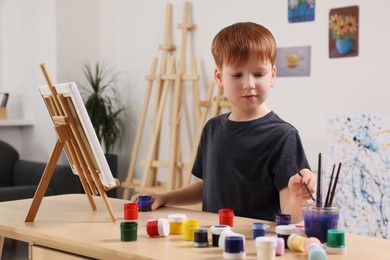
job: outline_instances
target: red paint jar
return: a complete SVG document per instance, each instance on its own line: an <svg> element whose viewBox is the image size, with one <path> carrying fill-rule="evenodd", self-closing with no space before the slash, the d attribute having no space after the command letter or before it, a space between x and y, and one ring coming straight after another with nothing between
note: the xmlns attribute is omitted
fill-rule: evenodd
<svg viewBox="0 0 390 260"><path fill-rule="evenodd" d="M222 225L227 225L231 227L233 227L233 223L234 211L233 209L221 209L218 211L219 217L219 224Z"/></svg>
<svg viewBox="0 0 390 260"><path fill-rule="evenodd" d="M124 219L127 220L137 220L138 218L138 204L136 203L128 203L124 204Z"/></svg>
<svg viewBox="0 0 390 260"><path fill-rule="evenodd" d="M159 236L165 236L169 235L170 231L170 228L168 220L164 218L160 218L158 219L152 219L147 221L146 225L147 233L150 237Z"/></svg>

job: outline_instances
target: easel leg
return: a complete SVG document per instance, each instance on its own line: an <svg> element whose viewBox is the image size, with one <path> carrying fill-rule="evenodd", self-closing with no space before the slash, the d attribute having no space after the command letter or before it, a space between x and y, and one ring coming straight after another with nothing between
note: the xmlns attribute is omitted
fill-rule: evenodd
<svg viewBox="0 0 390 260"><path fill-rule="evenodd" d="M0 237L0 260L2 258L2 254L3 248L5 237L1 236Z"/></svg>
<svg viewBox="0 0 390 260"><path fill-rule="evenodd" d="M59 159L62 150L64 145L60 140L61 139L57 139L57 141L50 158L46 166L42 177L35 194L31 205L28 213L26 217L25 222L33 222L35 218L43 198L53 174L55 168Z"/></svg>

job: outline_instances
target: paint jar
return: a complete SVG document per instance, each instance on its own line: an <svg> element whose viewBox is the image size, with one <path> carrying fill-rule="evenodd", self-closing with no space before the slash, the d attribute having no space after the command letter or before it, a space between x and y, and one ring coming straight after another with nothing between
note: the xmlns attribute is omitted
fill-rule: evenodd
<svg viewBox="0 0 390 260"><path fill-rule="evenodd" d="M194 231L194 247L208 247L208 231L204 229L198 229Z"/></svg>
<svg viewBox="0 0 390 260"><path fill-rule="evenodd" d="M145 195L138 197L138 202L139 212L144 212L151 211L151 196Z"/></svg>
<svg viewBox="0 0 390 260"><path fill-rule="evenodd" d="M227 237L234 236L239 236L243 238L244 244L245 242L245 236L241 234L233 232L231 229L224 229L220 235L218 243L220 249L221 248L223 251L225 246L225 241Z"/></svg>
<svg viewBox="0 0 390 260"><path fill-rule="evenodd" d="M231 227L227 225L214 225L209 229L211 230L212 238L212 244L214 247L218 247L219 246L219 242L220 234L225 230L231 230Z"/></svg>
<svg viewBox="0 0 390 260"><path fill-rule="evenodd" d="M308 260L325 260L327 259L327 255L325 249L321 246L317 245L313 245L309 247L308 252Z"/></svg>
<svg viewBox="0 0 390 260"><path fill-rule="evenodd" d="M136 203L125 203L124 206L124 219L127 220L137 220L138 218L138 204Z"/></svg>
<svg viewBox="0 0 390 260"><path fill-rule="evenodd" d="M284 254L285 248L285 244L284 239L280 237L276 237L276 256L282 256Z"/></svg>
<svg viewBox="0 0 390 260"><path fill-rule="evenodd" d="M329 231L328 229L327 245L326 252L330 254L345 254L346 252L345 239L344 231L335 229L330 229Z"/></svg>
<svg viewBox="0 0 390 260"><path fill-rule="evenodd" d="M277 226L280 225L287 225L291 224L291 216L290 214L286 214L278 213L280 214L276 214L275 219L276 224Z"/></svg>
<svg viewBox="0 0 390 260"><path fill-rule="evenodd" d="M137 239L137 229L138 225L137 222L123 222L120 224L121 234L121 241L127 242L130 241L136 241Z"/></svg>
<svg viewBox="0 0 390 260"><path fill-rule="evenodd" d="M266 231L270 226L264 223L258 222L256 222L252 224L253 238L254 239L255 239L260 236L264 236L266 235Z"/></svg>
<svg viewBox="0 0 390 260"><path fill-rule="evenodd" d="M304 243L305 250L308 255L308 260L325 260L327 259L327 255L324 249L321 244L320 240L314 237L309 237L311 238L307 238Z"/></svg>
<svg viewBox="0 0 390 260"><path fill-rule="evenodd" d="M167 219L163 218L158 218L160 219L152 219L147 221L146 226L147 234L151 237L159 236L163 237L169 235L170 229L169 223Z"/></svg>
<svg viewBox="0 0 390 260"><path fill-rule="evenodd" d="M186 215L182 214L171 214L167 216L170 227L170 234L182 234L183 232L183 221L186 220Z"/></svg>
<svg viewBox="0 0 390 260"><path fill-rule="evenodd" d="M288 248L287 241L288 237L292 234L296 233L296 230L294 225L278 225L280 226L276 226L275 231L278 237L284 238L283 239L285 244L285 248Z"/></svg>
<svg viewBox="0 0 390 260"><path fill-rule="evenodd" d="M301 252L305 252L304 244L307 238L307 237L297 234L292 234L288 236L287 242L288 248L295 251Z"/></svg>
<svg viewBox="0 0 390 260"><path fill-rule="evenodd" d="M197 220L184 220L183 223L183 236L184 240L191 241L195 240L194 239L194 231L199 228L199 221Z"/></svg>
<svg viewBox="0 0 390 260"><path fill-rule="evenodd" d="M229 209L223 208L218 211L219 217L219 224L222 225L227 225L231 227L233 227L233 223L234 211L233 209Z"/></svg>
<svg viewBox="0 0 390 260"><path fill-rule="evenodd" d="M277 238L275 237L266 237L262 236L264 237L257 237L255 240L256 249L257 255L257 259L260 260L274 260L276 255Z"/></svg>
<svg viewBox="0 0 390 260"><path fill-rule="evenodd" d="M224 251L223 253L224 259L245 259L244 242L244 240L242 236L228 236L230 237L226 237L225 242Z"/></svg>

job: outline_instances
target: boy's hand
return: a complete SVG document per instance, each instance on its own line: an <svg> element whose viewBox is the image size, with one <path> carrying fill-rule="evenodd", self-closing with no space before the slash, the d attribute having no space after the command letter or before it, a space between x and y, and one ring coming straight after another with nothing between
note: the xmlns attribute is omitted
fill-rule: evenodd
<svg viewBox="0 0 390 260"><path fill-rule="evenodd" d="M290 191L293 196L297 199L303 202L305 202L310 199L311 199L311 193L312 195L315 191L316 185L316 180L315 176L310 170L306 169L302 169L301 171L300 169L300 174L298 173L290 177L288 185ZM305 185L306 183L307 187L306 189ZM310 193L308 191L309 189Z"/></svg>
<svg viewBox="0 0 390 260"><path fill-rule="evenodd" d="M166 203L163 195L162 194L150 193L137 193L131 197L130 202L135 203L139 202L138 201L138 197L142 195L143 196L151 196L151 209L154 210L155 210L165 205Z"/></svg>

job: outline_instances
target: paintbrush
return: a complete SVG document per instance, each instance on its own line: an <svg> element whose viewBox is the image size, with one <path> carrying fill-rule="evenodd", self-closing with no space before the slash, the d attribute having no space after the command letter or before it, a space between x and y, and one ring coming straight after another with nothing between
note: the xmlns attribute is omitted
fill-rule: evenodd
<svg viewBox="0 0 390 260"><path fill-rule="evenodd" d="M322 207L322 195L321 178L321 153L319 153L318 161L318 165L317 182L316 199L316 207Z"/></svg>
<svg viewBox="0 0 390 260"><path fill-rule="evenodd" d="M341 167L341 165L343 164L339 163L337 172L333 186L331 194L329 201L329 203L328 207L331 207L332 205L335 194L336 187L338 182L339 175Z"/></svg>
<svg viewBox="0 0 390 260"><path fill-rule="evenodd" d="M334 175L335 168L335 164L333 164L333 167L330 180L328 189L326 198L325 202L324 207L328 207L329 205L330 193L332 185L332 183Z"/></svg>
<svg viewBox="0 0 390 260"><path fill-rule="evenodd" d="M306 190L310 195L312 200L315 202L315 199L309 189L306 183L304 183L304 186ZM297 168L299 176L302 177L304 177L302 175L298 169L299 168Z"/></svg>

